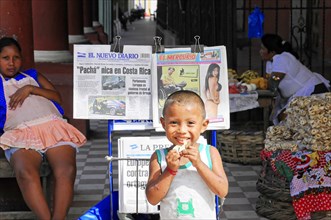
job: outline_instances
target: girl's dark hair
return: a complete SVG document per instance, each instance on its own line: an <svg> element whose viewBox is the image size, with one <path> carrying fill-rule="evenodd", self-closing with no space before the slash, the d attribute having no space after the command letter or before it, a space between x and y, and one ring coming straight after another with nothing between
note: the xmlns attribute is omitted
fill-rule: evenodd
<svg viewBox="0 0 331 220"><path fill-rule="evenodd" d="M21 52L22 52L21 46L19 44L14 38L10 37L2 37L4 38L0 38L0 52L2 52L3 48L7 46L11 46L13 45L17 47L20 53Z"/></svg>
<svg viewBox="0 0 331 220"><path fill-rule="evenodd" d="M292 46L288 41L284 41L279 35L273 34L264 34L261 39L262 43L264 46L268 51L269 52L273 51L277 54L281 54L283 52L288 52L298 59L299 59L299 57L297 53L293 50Z"/></svg>
<svg viewBox="0 0 331 220"><path fill-rule="evenodd" d="M219 80L220 76L220 66L218 64L214 63L213 63L211 64L210 64L208 68L206 77L205 78L205 89L206 91L209 90L209 83L208 79L211 77L213 77L213 71L216 67L217 69L218 67L219 73L217 77ZM221 86L219 83L218 90L219 91L220 91L222 87Z"/></svg>

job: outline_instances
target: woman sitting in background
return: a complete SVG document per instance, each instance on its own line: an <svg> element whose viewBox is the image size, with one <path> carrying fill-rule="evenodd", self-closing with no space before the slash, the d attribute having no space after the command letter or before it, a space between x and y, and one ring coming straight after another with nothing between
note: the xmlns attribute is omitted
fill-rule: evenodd
<svg viewBox="0 0 331 220"><path fill-rule="evenodd" d="M271 79L278 82L278 93L273 111L271 115L271 119L275 125L285 118L284 110L293 97L300 96L307 96L314 94L324 93L330 91L330 86L329 81L319 74L311 71L299 61L297 53L295 53L290 43L284 40L279 36L275 34L265 34L261 39L261 46L260 53L262 60L266 61L266 73L270 75Z"/></svg>

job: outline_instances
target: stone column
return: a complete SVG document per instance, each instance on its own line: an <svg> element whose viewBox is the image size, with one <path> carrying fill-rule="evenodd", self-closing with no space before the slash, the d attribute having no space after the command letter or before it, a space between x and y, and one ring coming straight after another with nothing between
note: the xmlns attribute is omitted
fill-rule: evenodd
<svg viewBox="0 0 331 220"><path fill-rule="evenodd" d="M22 55L24 60L23 65L23 69L32 68L34 67L34 63L33 48L34 50L33 41L32 11L31 0L23 0L25 1L17 0L0 0L0 10L1 8L0 17L0 38L4 36L16 37L22 48Z"/></svg>
<svg viewBox="0 0 331 220"><path fill-rule="evenodd" d="M69 37L68 35L69 44L69 48L72 53L73 49L73 44L85 44L89 42L87 38L86 38L84 34L83 23L83 5L81 0L69 0L68 3L68 29Z"/></svg>
<svg viewBox="0 0 331 220"><path fill-rule="evenodd" d="M95 28L101 26L101 25L99 21L99 0L92 0L92 26Z"/></svg>
<svg viewBox="0 0 331 220"><path fill-rule="evenodd" d="M34 39L34 53L36 62L56 62L54 63L72 62L72 56L69 50L68 39L67 0L41 0L32 0L33 23L34 31L33 29Z"/></svg>
<svg viewBox="0 0 331 220"><path fill-rule="evenodd" d="M92 14L92 0L83 0L83 4L84 24L84 33L86 34L93 33L96 31L93 29Z"/></svg>
<svg viewBox="0 0 331 220"><path fill-rule="evenodd" d="M73 0L32 0L32 8L34 44L35 65L39 72L43 73L53 84L60 93L62 97L62 108L63 106L65 116L67 117L70 124L79 129L82 133L86 135L88 131L88 120L79 120L73 118L73 56L69 50L68 29L68 2Z"/></svg>
<svg viewBox="0 0 331 220"><path fill-rule="evenodd" d="M98 34L95 29L94 31L92 19L92 0L82 0L83 2L83 10L84 20L83 18L84 24L84 32L87 39L93 44L100 44L99 37L98 39Z"/></svg>
<svg viewBox="0 0 331 220"><path fill-rule="evenodd" d="M100 42L100 43L104 44L108 44L109 43L108 36L104 31L104 28L99 21L99 0L92 0L92 25L94 29L98 34L98 38Z"/></svg>

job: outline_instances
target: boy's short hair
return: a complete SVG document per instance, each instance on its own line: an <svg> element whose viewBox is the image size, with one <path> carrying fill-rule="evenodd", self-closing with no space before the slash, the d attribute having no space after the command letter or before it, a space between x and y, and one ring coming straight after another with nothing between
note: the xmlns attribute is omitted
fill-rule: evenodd
<svg viewBox="0 0 331 220"><path fill-rule="evenodd" d="M193 103L198 105L200 108L202 115L202 116L204 120L206 116L206 112L204 103L200 96L196 93L192 91L188 90L181 90L173 93L167 98L164 105L162 114L163 114L164 117L166 111L168 107L175 103L178 104L184 105Z"/></svg>

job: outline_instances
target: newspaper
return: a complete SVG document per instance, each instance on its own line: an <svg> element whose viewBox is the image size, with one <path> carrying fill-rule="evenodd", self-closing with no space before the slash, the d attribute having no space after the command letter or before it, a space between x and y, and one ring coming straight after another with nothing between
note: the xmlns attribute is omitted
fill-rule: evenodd
<svg viewBox="0 0 331 220"><path fill-rule="evenodd" d="M148 120L152 119L151 76L151 62L152 46L124 46L123 53L110 52L110 45L74 45L74 106L74 118L81 119L123 119L128 120L132 119L139 120Z"/></svg>
<svg viewBox="0 0 331 220"><path fill-rule="evenodd" d="M229 96L228 89L228 73L226 53L226 48L223 46L216 46L214 47L204 47L204 53L191 53L191 48L179 48L165 49L164 53L153 54L152 59L153 60L152 71L153 111L153 126L157 130L163 130L159 120L162 115L163 106L166 99L169 95L175 91L182 90L190 90L195 92L200 95L204 102L206 107L207 117L210 122L207 130L229 129L230 123ZM210 70L215 68L218 69L218 89L219 103L211 99L206 90L209 84ZM168 85L172 83L172 87Z"/></svg>
<svg viewBox="0 0 331 220"><path fill-rule="evenodd" d="M118 141L118 152L120 158L125 158L128 160L123 160L118 162L119 184L119 213L136 213L137 210L139 213L158 213L158 207L148 203L145 192L149 174L149 160L154 151L158 149L167 148L173 144L164 136L154 136L152 137L121 137ZM137 188L138 186L138 194L136 197ZM138 202L138 210L136 208ZM137 164L138 166L138 173L137 170ZM138 182L136 181L138 176Z"/></svg>

